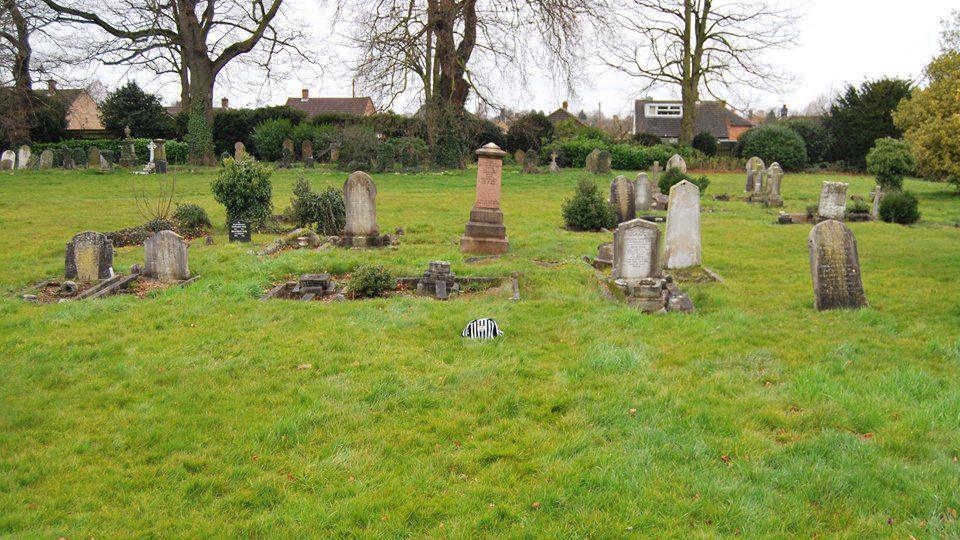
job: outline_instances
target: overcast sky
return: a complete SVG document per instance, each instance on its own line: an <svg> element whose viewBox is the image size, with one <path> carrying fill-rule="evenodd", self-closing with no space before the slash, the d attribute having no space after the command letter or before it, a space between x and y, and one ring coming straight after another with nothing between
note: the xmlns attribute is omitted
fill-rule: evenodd
<svg viewBox="0 0 960 540"><path fill-rule="evenodd" d="M798 111L823 93L833 93L849 82L857 84L867 79L889 76L917 79L924 67L938 52L940 21L958 6L956 0L915 0L908 2L885 0L808 0L801 7L799 44L789 49L773 53L769 59L794 76L796 80L775 92L759 92L750 98L731 103L739 108L771 109L787 103L791 110ZM573 110L595 110L600 102L605 115L630 113L632 101L641 83L620 72L588 66L586 79L592 82L577 89L577 95L571 97L553 88L544 80L502 100L513 109L524 110L533 108L550 112L568 98ZM219 81L215 93L216 100L228 96L233 106L249 106L283 103L287 96L299 95L301 86L310 86L312 95L350 96L351 77L329 69L322 79L301 80L296 74L280 84L254 91L228 81ZM160 85L147 73L130 74L119 69L88 71L111 88L131 77L162 95L167 104L178 99L179 87L175 84ZM309 0L287 0L303 3L299 13L309 18L319 44L331 37L323 12ZM655 98L673 98L671 89L653 92ZM338 50L334 56L344 56L348 52Z"/></svg>

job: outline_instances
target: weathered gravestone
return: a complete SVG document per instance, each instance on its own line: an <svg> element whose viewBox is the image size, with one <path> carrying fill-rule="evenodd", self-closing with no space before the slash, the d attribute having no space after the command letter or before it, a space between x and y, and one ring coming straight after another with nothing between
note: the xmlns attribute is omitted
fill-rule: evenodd
<svg viewBox="0 0 960 540"><path fill-rule="evenodd" d="M112 166L110 162L105 155L106 154L101 153L99 157L100 161L100 170L107 171L111 170Z"/></svg>
<svg viewBox="0 0 960 540"><path fill-rule="evenodd" d="M595 149L586 156L585 161L585 168L586 172L593 174L597 174L598 166L598 162L600 150L599 149Z"/></svg>
<svg viewBox="0 0 960 540"><path fill-rule="evenodd" d="M826 220L814 226L808 237L811 271L817 310L840 309L858 309L868 305L863 289L856 239L851 231L841 222L834 220Z"/></svg>
<svg viewBox="0 0 960 540"><path fill-rule="evenodd" d="M153 139L154 147L154 172L158 174L166 174L168 167L168 165L165 148L166 139Z"/></svg>
<svg viewBox="0 0 960 540"><path fill-rule="evenodd" d="M313 168L315 163L312 140L307 138L302 141L301 148L301 159L304 164L305 168Z"/></svg>
<svg viewBox="0 0 960 540"><path fill-rule="evenodd" d="M882 190L882 186L878 185L875 188L873 195L873 199L871 211L871 220L879 220L879 208L881 200L883 195Z"/></svg>
<svg viewBox="0 0 960 540"><path fill-rule="evenodd" d="M535 174L540 172L538 168L537 169L538 161L535 151L530 151L525 153L522 163L522 167L521 174Z"/></svg>
<svg viewBox="0 0 960 540"><path fill-rule="evenodd" d="M819 219L833 219L842 221L845 217L846 211L846 194L849 183L835 182L825 181L823 183L819 201L818 212Z"/></svg>
<svg viewBox="0 0 960 540"><path fill-rule="evenodd" d="M131 138L131 132L128 125L124 129L125 138L122 142L121 149L121 153L119 162L121 166L131 168L137 166L137 160L135 148L135 140Z"/></svg>
<svg viewBox="0 0 960 540"><path fill-rule="evenodd" d="M610 172L611 168L611 157L608 151L598 149L594 149L586 158L585 165L586 171L592 174L606 174Z"/></svg>
<svg viewBox="0 0 960 540"><path fill-rule="evenodd" d="M113 275L113 244L104 234L91 231L86 231L76 235L66 244L65 273L65 278L81 281L94 281L109 278Z"/></svg>
<svg viewBox="0 0 960 540"><path fill-rule="evenodd" d="M632 220L636 217L634 184L629 179L621 175L615 178L611 183L609 201L617 213L618 223L621 223Z"/></svg>
<svg viewBox="0 0 960 540"><path fill-rule="evenodd" d="M491 254L507 253L509 246L500 203L502 183L502 160L506 153L493 143L488 143L476 151L478 158L476 193L476 201L470 213L470 218L466 226L465 234L461 238L460 248L462 253Z"/></svg>
<svg viewBox="0 0 960 540"><path fill-rule="evenodd" d="M699 188L694 184L684 180L672 186L670 190L666 224L665 243L663 257L666 269L680 269L701 265L700 197Z"/></svg>
<svg viewBox="0 0 960 540"><path fill-rule="evenodd" d="M251 242L252 236L252 230L250 222L243 220L235 220L229 223L228 238L230 242L240 242L247 243Z"/></svg>
<svg viewBox="0 0 960 540"><path fill-rule="evenodd" d="M156 233L144 242L145 260L142 272L145 276L155 278L163 282L183 281L189 278L188 251L188 246L181 236L170 230L164 230Z"/></svg>
<svg viewBox="0 0 960 540"><path fill-rule="evenodd" d="M31 155L31 149L28 145L24 144L19 147L17 158L17 168L22 170L27 168Z"/></svg>
<svg viewBox="0 0 960 540"><path fill-rule="evenodd" d="M630 281L636 281L646 278L659 277L661 273L659 260L660 238L660 232L656 224L639 219L635 219L619 224L614 233L612 278Z"/></svg>
<svg viewBox="0 0 960 540"><path fill-rule="evenodd" d="M767 171L767 180L765 188L765 193L764 204L767 206L773 206L778 207L783 205L781 197L781 184L784 174L783 170L779 163L773 162Z"/></svg>
<svg viewBox="0 0 960 540"><path fill-rule="evenodd" d="M560 169L556 161L558 154L555 152L551 152L551 162L548 168L548 173L559 173Z"/></svg>
<svg viewBox="0 0 960 540"><path fill-rule="evenodd" d="M381 246L386 243L379 233L376 214L376 201L377 189L372 179L367 173L360 171L350 174L343 187L346 218L344 235L341 239L341 245L356 247L374 247Z"/></svg>
<svg viewBox="0 0 960 540"><path fill-rule="evenodd" d="M653 190L649 179L647 173L641 172L637 176L635 180L635 208L636 212L648 211L651 210L653 200Z"/></svg>
<svg viewBox="0 0 960 540"><path fill-rule="evenodd" d="M237 162L247 158L248 156L244 143L240 141L237 141L234 146L235 150L234 154L234 158Z"/></svg>
<svg viewBox="0 0 960 540"><path fill-rule="evenodd" d="M100 167L101 155L99 148L92 146L88 150L87 164L88 168L93 169Z"/></svg>
<svg viewBox="0 0 960 540"><path fill-rule="evenodd" d="M417 283L416 288L417 295L427 296L431 296L438 299L445 300L449 298L450 294L459 291L459 287L456 281L456 277L451 270L451 263L444 261L431 261L426 271Z"/></svg>
<svg viewBox="0 0 960 540"><path fill-rule="evenodd" d="M527 155L526 151L521 149L517 149L514 154L514 160L516 164L521 165L523 164L525 160Z"/></svg>
<svg viewBox="0 0 960 540"><path fill-rule="evenodd" d="M283 140L282 147L281 163L280 166L282 168L290 168L291 166L294 154L294 143L292 139L288 138Z"/></svg>
<svg viewBox="0 0 960 540"><path fill-rule="evenodd" d="M46 149L41 152L39 162L39 170L47 170L53 168L54 155L53 151L49 149Z"/></svg>
<svg viewBox="0 0 960 540"><path fill-rule="evenodd" d="M76 168L76 164L75 160L73 156L73 152L69 149L64 149L62 155L62 168L68 170L72 170Z"/></svg>
<svg viewBox="0 0 960 540"><path fill-rule="evenodd" d="M0 170L10 170L14 169L16 160L16 154L11 150L5 150L0 158Z"/></svg>
<svg viewBox="0 0 960 540"><path fill-rule="evenodd" d="M758 170L764 169L765 167L764 161L755 155L746 161L746 181L745 192L751 192L755 191L756 174Z"/></svg>
<svg viewBox="0 0 960 540"><path fill-rule="evenodd" d="M675 169L679 169L681 173L687 174L687 165L683 157L678 154L674 154L668 161L666 165L666 170Z"/></svg>

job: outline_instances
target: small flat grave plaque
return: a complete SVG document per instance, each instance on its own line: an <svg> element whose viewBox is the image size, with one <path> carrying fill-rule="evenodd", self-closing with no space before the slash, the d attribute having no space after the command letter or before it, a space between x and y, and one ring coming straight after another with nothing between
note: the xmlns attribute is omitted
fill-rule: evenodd
<svg viewBox="0 0 960 540"><path fill-rule="evenodd" d="M251 227L249 222L243 221L235 221L230 224L229 233L229 242L245 242L247 243L251 242Z"/></svg>

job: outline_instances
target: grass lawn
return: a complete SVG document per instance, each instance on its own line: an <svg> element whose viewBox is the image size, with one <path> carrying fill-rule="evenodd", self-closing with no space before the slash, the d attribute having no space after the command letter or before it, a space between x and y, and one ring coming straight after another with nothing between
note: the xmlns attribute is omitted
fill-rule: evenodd
<svg viewBox="0 0 960 540"><path fill-rule="evenodd" d="M775 226L775 211L737 201L713 202L710 195L742 192L744 175L715 175L703 201L703 259L725 282L684 286L698 308L696 315L649 316L601 299L583 257L610 235L563 231L559 208L583 173L520 176L514 167L504 174L503 208L512 251L501 260L466 265L457 245L474 198L475 170L425 175L376 175L380 230L406 229L398 250L293 251L261 258L226 240L223 212L208 188L216 171L176 172L181 201L202 204L217 224L215 245L192 242L190 267L203 278L185 289L169 289L144 300L120 296L99 301L36 305L18 300L24 286L62 274L64 243L83 229L105 231L142 223L131 196L131 174L67 171L0 175L0 475L0 535L18 538L207 537L747 537L960 537L960 227L960 197L947 185L908 180L905 186L920 195L923 223L910 227L879 223L850 223L858 239L868 310L815 312L806 243L810 225ZM361 262L376 262L404 275L417 275L434 259L450 260L457 275L520 275L522 301L482 295L445 302L409 297L331 304L256 300L271 281L311 271L347 272ZM851 181L850 193L867 197L871 178L788 174L782 183L786 210L801 212L816 201L822 179ZM458 337L467 321L493 316L507 335L494 342L471 342ZM274 174L274 206L287 206L297 171ZM341 186L347 175L318 170L306 173L314 187ZM143 261L142 246L117 249L116 269ZM611 177L596 178L604 191Z"/></svg>

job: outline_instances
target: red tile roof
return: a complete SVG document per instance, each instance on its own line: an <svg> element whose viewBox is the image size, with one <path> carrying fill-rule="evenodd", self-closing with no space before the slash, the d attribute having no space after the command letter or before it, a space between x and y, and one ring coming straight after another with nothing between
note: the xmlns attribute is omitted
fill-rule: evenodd
<svg viewBox="0 0 960 540"><path fill-rule="evenodd" d="M320 114L338 113L342 114L361 115L365 115L369 109L376 112L371 97L342 98L309 98L305 99L297 97L292 97L287 100L286 105L292 108L303 111L310 117L316 116Z"/></svg>

